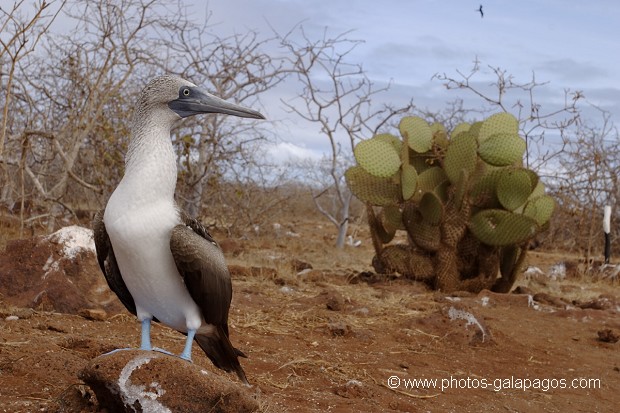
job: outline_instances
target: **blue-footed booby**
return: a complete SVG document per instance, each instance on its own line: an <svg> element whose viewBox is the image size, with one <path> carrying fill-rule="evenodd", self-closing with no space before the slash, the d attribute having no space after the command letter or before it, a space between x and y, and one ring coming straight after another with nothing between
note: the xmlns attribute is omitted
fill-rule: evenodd
<svg viewBox="0 0 620 413"><path fill-rule="evenodd" d="M192 83L174 76L162 76L154 79L144 88L136 105L131 128L131 136L125 162L125 173L120 183L111 196L105 208L96 214L93 225L98 262L111 289L130 312L136 315L141 324L141 349L151 350L150 329L152 319L187 335L186 344L180 357L191 361L191 344L194 339L217 368L236 373L246 386L248 382L238 359L243 353L232 346L229 339L228 316L232 295L231 278L221 249L202 225L179 209L174 199L177 176L177 164L170 134L172 126L181 118L204 113L219 113L257 119L265 119L259 112L229 103L202 90Z"/></svg>

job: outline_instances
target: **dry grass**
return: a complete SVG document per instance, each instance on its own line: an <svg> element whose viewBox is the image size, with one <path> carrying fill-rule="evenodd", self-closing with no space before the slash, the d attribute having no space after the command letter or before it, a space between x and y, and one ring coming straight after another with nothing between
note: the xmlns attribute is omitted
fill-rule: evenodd
<svg viewBox="0 0 620 413"><path fill-rule="evenodd" d="M386 399L435 399L439 394L427 389L404 391L387 387L384 378L394 374L406 374L394 360L402 360L412 368L406 372L425 371L427 375L443 373L459 375L471 365L465 356L477 352L492 361L494 348L463 348L438 324L419 323L419 319L437 320L442 296L427 289L421 284L399 279L369 284L354 277L361 272L373 270L370 264L374 252L368 241L366 228L358 228L358 238L363 240L362 247L334 250L332 236L325 235L330 227L318 228L314 221L298 221L294 228L299 237L271 233L231 240L238 244L234 252L227 253L227 260L233 271L234 296L229 320L232 342L251 357L243 364L256 387L265 393L258 398L261 412L282 412L313 398L329 402L338 397L334 392L353 380L362 382L369 393L354 397L367 400L383 400L372 406L388 407ZM562 281L545 278L519 279L518 284L570 300L586 301L619 285L608 280L594 279L578 274ZM107 319L112 334L95 340L102 349L119 345L136 346L139 339L139 326L133 316L122 314ZM156 323L153 328L155 344L172 351L180 351L183 345L183 336ZM29 340L35 344L50 331L34 329L34 334L25 338L11 336L3 345L3 351L23 348ZM530 260L545 271L566 255L531 253ZM495 331L500 331L498 341L510 344L518 343L525 335L512 342L500 322L491 318ZM294 259L311 264L313 269L300 274L292 265ZM330 297L338 297L342 306L338 311L330 310L326 304ZM504 311L503 316L510 315L511 309L505 306L484 311ZM198 362L207 369L214 368L206 359ZM526 308L529 317L545 317ZM355 400L337 399L342 407ZM517 363L521 356L517 347L513 360ZM426 360L440 361L443 365L425 364ZM465 357L456 368L454 362L457 357ZM570 345L582 345L586 340L569 342ZM543 359L547 353L538 352L535 358ZM66 347L64 339L57 339L61 348ZM215 234L216 239L223 241L222 234ZM341 336L337 326L343 326L344 332ZM4 307L0 296L0 315ZM429 410L439 407L428 404Z"/></svg>

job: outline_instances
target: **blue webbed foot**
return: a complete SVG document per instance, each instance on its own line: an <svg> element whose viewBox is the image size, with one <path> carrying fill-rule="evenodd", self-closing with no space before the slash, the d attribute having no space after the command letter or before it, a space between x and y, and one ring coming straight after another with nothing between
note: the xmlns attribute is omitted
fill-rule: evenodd
<svg viewBox="0 0 620 413"><path fill-rule="evenodd" d="M100 356L107 356L115 353L120 351L124 351L131 350L131 348L119 348L121 349L116 349L103 354Z"/></svg>
<svg viewBox="0 0 620 413"><path fill-rule="evenodd" d="M141 341L140 350L151 351L155 351L172 356L175 354L160 348L152 347L150 338L151 324L151 319L146 319L141 321ZM192 344L196 330L188 330L186 343L183 351L178 357L191 362L191 354ZM109 355L119 351L124 351L131 350L131 348L123 348L119 349L116 349L102 355Z"/></svg>
<svg viewBox="0 0 620 413"><path fill-rule="evenodd" d="M174 354L168 351L157 347L153 347L152 350L152 351L156 351L164 354L174 356Z"/></svg>

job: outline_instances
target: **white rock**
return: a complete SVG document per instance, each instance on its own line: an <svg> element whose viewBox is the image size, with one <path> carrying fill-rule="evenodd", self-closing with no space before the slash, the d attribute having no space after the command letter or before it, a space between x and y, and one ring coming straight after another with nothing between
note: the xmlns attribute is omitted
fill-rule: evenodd
<svg viewBox="0 0 620 413"><path fill-rule="evenodd" d="M284 286L280 288L281 293L290 294L294 292L294 289L288 286Z"/></svg>
<svg viewBox="0 0 620 413"><path fill-rule="evenodd" d="M487 335L487 331L477 318L470 312L464 310L458 309L452 306L448 309L448 315L450 320L461 319L467 321L466 327L470 325L474 325L478 327L482 333L482 341L484 342Z"/></svg>
<svg viewBox="0 0 620 413"><path fill-rule="evenodd" d="M526 279L530 279L543 275L545 275L543 271L539 268L534 266L528 266L528 267L524 272L524 276Z"/></svg>
<svg viewBox="0 0 620 413"><path fill-rule="evenodd" d="M95 253L94 235L92 230L75 225L62 228L49 236L45 237L48 241L63 245L63 255L68 258L73 258L80 252L86 250Z"/></svg>
<svg viewBox="0 0 620 413"><path fill-rule="evenodd" d="M553 280L562 279L566 278L566 266L564 262L559 262L552 266L549 271L549 278Z"/></svg>

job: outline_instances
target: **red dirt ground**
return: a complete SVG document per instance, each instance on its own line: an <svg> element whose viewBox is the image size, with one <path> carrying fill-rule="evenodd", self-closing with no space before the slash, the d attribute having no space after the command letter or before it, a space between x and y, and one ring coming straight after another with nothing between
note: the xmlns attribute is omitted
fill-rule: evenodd
<svg viewBox="0 0 620 413"><path fill-rule="evenodd" d="M617 281L593 281L580 274L557 282L542 276L518 281L524 294L499 295L492 293L446 295L430 291L424 285L406 280L369 277L362 272L371 270L372 249L366 240L361 247L333 251L330 236L317 235L329 231L309 223L296 225L299 237L284 236L222 241L233 275L234 296L230 316L231 342L249 356L241 361L262 412L399 412L616 412L620 403L620 342L614 342L620 333L620 288ZM78 378L78 373L92 358L116 348L139 346L139 325L125 310L115 314L116 303L108 303L106 316L59 313L40 301L34 310L26 308L23 295L18 307L4 292L0 304L0 412L99 412L93 393ZM153 329L153 345L175 352L182 351L184 336L157 324ZM533 253L527 259L546 273L554 263L568 259L561 254ZM81 274L102 281L93 256L82 256ZM216 370L195 345L194 362L216 374L236 382L235 376ZM418 379L438 380L436 387L411 382ZM299 271L301 263L310 263L314 269ZM94 298L82 305L90 308L98 300ZM28 272L43 271L32 264ZM19 281L2 280L5 285Z"/></svg>

